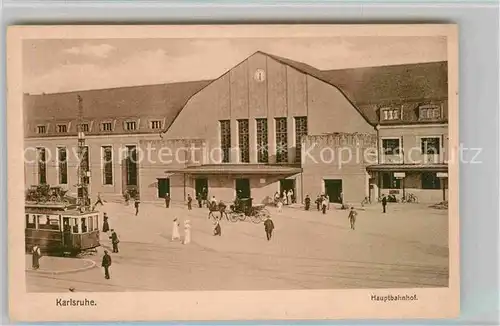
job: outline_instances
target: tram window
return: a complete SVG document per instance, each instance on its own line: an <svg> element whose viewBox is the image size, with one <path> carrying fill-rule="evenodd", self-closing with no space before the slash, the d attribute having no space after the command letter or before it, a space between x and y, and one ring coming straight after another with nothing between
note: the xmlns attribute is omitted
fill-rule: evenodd
<svg viewBox="0 0 500 326"><path fill-rule="evenodd" d="M93 218L94 217L90 216L88 218L88 228L91 232L93 229Z"/></svg>
<svg viewBox="0 0 500 326"><path fill-rule="evenodd" d="M78 224L78 219L74 218L72 219L73 225L73 233L79 233L79 228L78 226L79 222Z"/></svg>
<svg viewBox="0 0 500 326"><path fill-rule="evenodd" d="M26 218L26 228L31 228L35 229L36 227L36 223L35 219L36 217L35 215L25 214Z"/></svg>
<svg viewBox="0 0 500 326"><path fill-rule="evenodd" d="M82 233L88 232L87 231L86 218L81 218L82 228Z"/></svg>
<svg viewBox="0 0 500 326"><path fill-rule="evenodd" d="M59 230L59 218L56 216L44 215L46 216L39 215L38 217L38 221L39 229L50 230Z"/></svg>
<svg viewBox="0 0 500 326"><path fill-rule="evenodd" d="M62 219L64 220L63 225L63 231L66 232L70 231L71 230L70 221L69 223L69 218L64 217L66 218Z"/></svg>

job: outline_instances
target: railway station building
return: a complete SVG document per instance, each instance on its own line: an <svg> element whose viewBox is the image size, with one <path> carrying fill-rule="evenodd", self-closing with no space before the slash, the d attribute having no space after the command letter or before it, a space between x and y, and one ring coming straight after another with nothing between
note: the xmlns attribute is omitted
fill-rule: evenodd
<svg viewBox="0 0 500 326"><path fill-rule="evenodd" d="M174 201L184 201L188 195L194 196L206 189L209 195L229 202L238 194L260 203L269 202L276 192L292 189L300 203L307 194L312 198L321 193L328 193L331 201L359 202L368 196L373 200L382 194L401 196L410 192L427 202L438 202L446 198L447 158L447 62L442 62L322 71L303 63L257 51L215 80L36 95L24 94L25 142L25 186L43 183L61 186L75 193L77 158L77 125L82 124L89 152L84 158L89 170L90 192L95 196L99 191L103 198L120 198L125 190L133 188L139 192L141 201L161 200L167 192ZM83 99L83 118L78 118L77 95Z"/></svg>

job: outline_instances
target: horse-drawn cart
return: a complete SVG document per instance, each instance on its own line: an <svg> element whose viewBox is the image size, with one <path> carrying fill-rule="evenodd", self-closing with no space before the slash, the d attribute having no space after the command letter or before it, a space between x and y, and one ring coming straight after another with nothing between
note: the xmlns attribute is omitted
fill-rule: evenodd
<svg viewBox="0 0 500 326"><path fill-rule="evenodd" d="M270 216L270 212L266 209L264 204L259 204L253 205L251 197L244 199L239 199L235 200L234 204L228 208L219 204L209 205L209 213L208 218L211 218L220 220L225 217L228 221L234 222L241 221L245 221L248 217L252 223L260 223L266 220Z"/></svg>

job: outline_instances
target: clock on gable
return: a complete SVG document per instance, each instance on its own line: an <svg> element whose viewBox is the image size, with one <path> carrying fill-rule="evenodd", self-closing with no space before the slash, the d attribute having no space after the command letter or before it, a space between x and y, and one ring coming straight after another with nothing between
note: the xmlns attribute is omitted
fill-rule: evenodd
<svg viewBox="0 0 500 326"><path fill-rule="evenodd" d="M265 81L266 75L264 70L262 69L258 69L255 71L254 78L257 82L261 82Z"/></svg>

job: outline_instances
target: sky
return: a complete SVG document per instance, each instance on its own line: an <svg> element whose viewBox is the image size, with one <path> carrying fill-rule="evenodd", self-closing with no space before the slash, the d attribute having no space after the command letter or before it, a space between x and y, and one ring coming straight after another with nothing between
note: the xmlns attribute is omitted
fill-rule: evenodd
<svg viewBox="0 0 500 326"><path fill-rule="evenodd" d="M79 40L73 39L25 40L23 44L23 92L32 94L49 93L178 82L215 79L257 51L261 51L302 62L323 70L441 61L447 60L446 41L445 37L368 37L293 38L217 39L119 39Z"/></svg>

